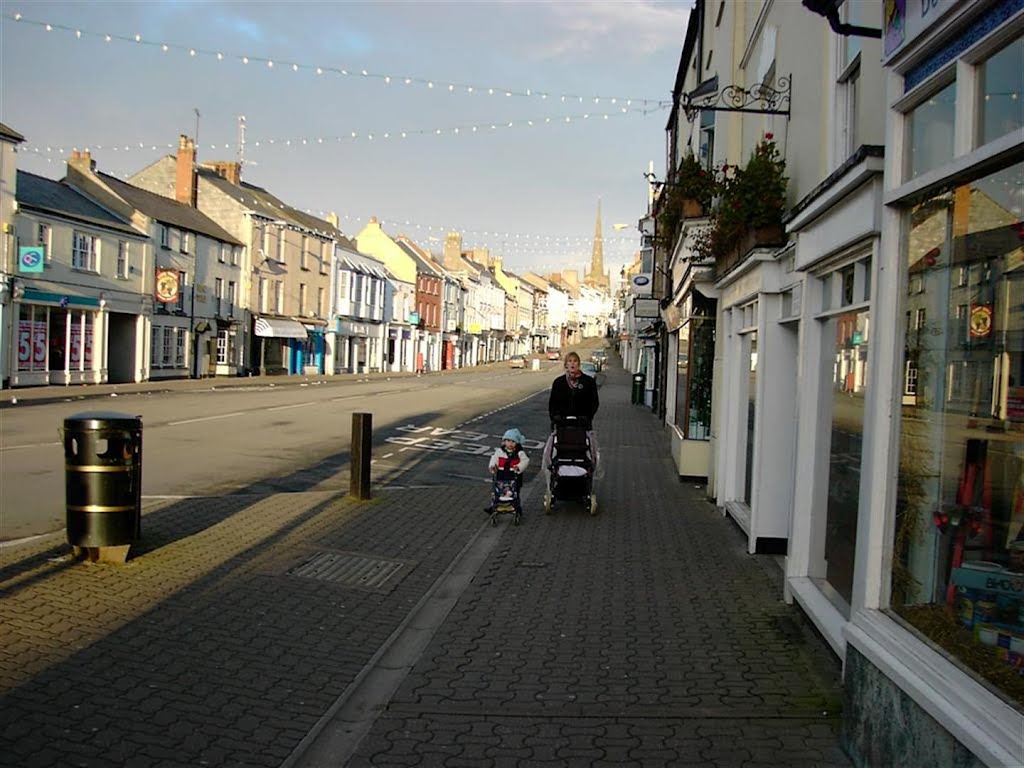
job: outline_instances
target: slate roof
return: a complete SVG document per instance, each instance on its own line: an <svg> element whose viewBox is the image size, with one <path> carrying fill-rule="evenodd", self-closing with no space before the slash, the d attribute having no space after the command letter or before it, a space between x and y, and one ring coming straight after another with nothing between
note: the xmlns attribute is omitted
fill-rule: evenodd
<svg viewBox="0 0 1024 768"><path fill-rule="evenodd" d="M390 278L391 276L385 265L381 262L366 255L358 253L354 247L351 248L343 247L337 250L338 258L342 261L352 270L366 274L374 275L384 279Z"/></svg>
<svg viewBox="0 0 1024 768"><path fill-rule="evenodd" d="M238 201L255 213L275 221L282 221L297 227L315 232L334 239L355 250L354 244L338 229L326 221L291 207L266 190L262 188L243 181L237 186L221 176L211 169L199 167L198 173L202 178L215 186L223 193Z"/></svg>
<svg viewBox="0 0 1024 768"><path fill-rule="evenodd" d="M164 196L144 190L107 174L97 172L97 176L115 193L138 211L162 223L169 224L182 229L199 233L216 240L238 246L244 245L205 214L193 207Z"/></svg>
<svg viewBox="0 0 1024 768"><path fill-rule="evenodd" d="M128 222L64 183L18 169L16 197L19 207L30 209L101 227L111 229L142 238L147 238L146 234L139 231Z"/></svg>
<svg viewBox="0 0 1024 768"><path fill-rule="evenodd" d="M417 266L418 270L435 277L442 278L444 274L437 265L427 258L425 258L413 244L403 239L396 239L396 244L413 259Z"/></svg>

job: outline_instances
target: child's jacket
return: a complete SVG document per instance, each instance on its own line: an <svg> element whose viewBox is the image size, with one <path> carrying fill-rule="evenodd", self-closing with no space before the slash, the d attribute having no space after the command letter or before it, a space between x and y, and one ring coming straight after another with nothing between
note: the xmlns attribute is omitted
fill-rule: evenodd
<svg viewBox="0 0 1024 768"><path fill-rule="evenodd" d="M510 470L517 470L522 473L529 466L529 459L526 453L521 449L517 451L510 453L503 448L498 447L492 455L489 462L489 469Z"/></svg>

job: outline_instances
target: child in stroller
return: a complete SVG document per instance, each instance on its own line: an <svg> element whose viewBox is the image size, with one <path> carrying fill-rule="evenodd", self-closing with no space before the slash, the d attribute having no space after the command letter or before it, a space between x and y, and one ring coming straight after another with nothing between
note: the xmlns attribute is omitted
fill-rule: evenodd
<svg viewBox="0 0 1024 768"><path fill-rule="evenodd" d="M491 505L484 510L490 515L491 524L495 525L499 514L506 513L513 513L513 524L517 525L521 522L522 510L520 495L522 484L522 474L529 465L529 458L522 448L525 438L519 429L513 428L504 432L501 445L492 455L489 462L489 470L493 476Z"/></svg>
<svg viewBox="0 0 1024 768"><path fill-rule="evenodd" d="M597 514L597 498L593 485L594 470L597 464L597 446L593 433L587 424L577 417L567 416L556 421L546 450L545 464L548 474L548 486L544 498L545 515L550 513L555 500L576 501L587 506L591 515Z"/></svg>

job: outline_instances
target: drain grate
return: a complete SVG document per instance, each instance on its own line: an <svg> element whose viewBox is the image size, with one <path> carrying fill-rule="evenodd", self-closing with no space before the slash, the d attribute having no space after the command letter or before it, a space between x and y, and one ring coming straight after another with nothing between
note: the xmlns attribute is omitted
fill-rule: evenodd
<svg viewBox="0 0 1024 768"><path fill-rule="evenodd" d="M329 582L335 584L381 590L394 584L387 584L406 567L407 562L377 558L353 553L320 552L305 562L289 571L289 575Z"/></svg>

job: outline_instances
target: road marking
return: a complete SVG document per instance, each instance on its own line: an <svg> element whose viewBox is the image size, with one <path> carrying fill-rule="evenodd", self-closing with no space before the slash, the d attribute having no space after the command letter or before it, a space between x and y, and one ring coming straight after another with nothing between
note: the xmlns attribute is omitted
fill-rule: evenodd
<svg viewBox="0 0 1024 768"><path fill-rule="evenodd" d="M313 405L314 403L310 402L301 403L274 407L265 410L272 411L278 411L285 410Z"/></svg>
<svg viewBox="0 0 1024 768"><path fill-rule="evenodd" d="M239 416L244 415L243 412L232 412L226 414L183 420L167 422L166 425L171 426L189 424L215 420Z"/></svg>
<svg viewBox="0 0 1024 768"><path fill-rule="evenodd" d="M0 451L35 448L57 446L61 445L61 442L56 442L16 445L0 446Z"/></svg>

